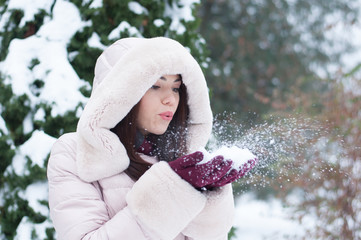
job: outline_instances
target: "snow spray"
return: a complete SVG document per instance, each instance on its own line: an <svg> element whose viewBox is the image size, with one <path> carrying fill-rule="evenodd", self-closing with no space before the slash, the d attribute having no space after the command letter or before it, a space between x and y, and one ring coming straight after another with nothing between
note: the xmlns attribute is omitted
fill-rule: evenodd
<svg viewBox="0 0 361 240"><path fill-rule="evenodd" d="M304 159L309 152L309 146L321 137L323 130L321 126L316 120L292 117L288 118L276 118L272 117L270 121L245 127L241 124L236 124L232 115L227 114L227 119L219 120L219 115L216 119L213 126L212 136L207 146L207 151L205 155L207 159L217 154L226 155L225 159L237 160L238 164L242 164L245 159L257 158L257 164L245 177L238 180L238 184L251 184L255 187L264 187L269 183L267 179L275 177L287 180L287 174L291 174L289 170L285 171L285 162L288 162L288 168L294 168L292 171L296 171L303 165L291 166L295 159Z"/></svg>

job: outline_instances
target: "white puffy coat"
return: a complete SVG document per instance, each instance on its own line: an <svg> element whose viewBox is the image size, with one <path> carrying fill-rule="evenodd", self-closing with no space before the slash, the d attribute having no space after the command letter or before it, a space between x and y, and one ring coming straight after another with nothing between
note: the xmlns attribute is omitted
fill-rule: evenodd
<svg viewBox="0 0 361 240"><path fill-rule="evenodd" d="M133 240L154 239L171 240L175 239L214 240L227 240L227 234L232 225L234 208L232 189L230 184L213 191L200 192L178 176L166 162L142 154L142 158L154 164L136 183L123 172L129 166L129 159L123 146L116 135L110 131L132 108L159 77L168 74L181 74L183 82L187 87L189 110L189 135L187 140L190 153L206 145L210 134L212 123L212 115L209 102L208 91L204 77L198 64L184 47L174 40L162 37L149 39L132 38L122 39L110 46L98 59L95 69L93 91L79 121L77 131L73 133L65 134L57 140L52 149L48 166L49 198L50 214L59 239L69 240L86 239L128 239Z"/></svg>

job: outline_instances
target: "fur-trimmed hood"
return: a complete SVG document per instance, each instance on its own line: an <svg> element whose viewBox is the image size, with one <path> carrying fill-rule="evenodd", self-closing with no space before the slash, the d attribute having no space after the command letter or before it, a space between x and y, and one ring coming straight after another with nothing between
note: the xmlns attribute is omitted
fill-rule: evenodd
<svg viewBox="0 0 361 240"><path fill-rule="evenodd" d="M142 38L129 38L121 39L114 43L101 54L96 63L92 94L80 118L77 128L78 139L77 164L78 175L85 181L92 182L124 171L129 166L129 158L124 147L114 133L109 130L117 125L140 100L149 88L163 75L180 74L187 89L189 110L188 145L189 152L193 152L206 145L210 135L212 126L212 114L209 101L208 90L204 76L199 65L186 48L176 41L162 37L148 39Z"/></svg>

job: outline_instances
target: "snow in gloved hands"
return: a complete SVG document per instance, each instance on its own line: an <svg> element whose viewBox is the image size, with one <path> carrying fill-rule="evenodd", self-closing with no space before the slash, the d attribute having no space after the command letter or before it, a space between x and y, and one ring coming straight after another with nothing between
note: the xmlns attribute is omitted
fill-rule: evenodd
<svg viewBox="0 0 361 240"><path fill-rule="evenodd" d="M230 147L223 146L218 149L214 151L210 152L209 152L205 149L204 148L200 150L203 153L204 157L202 161L197 164L202 164L207 162L211 160L213 158L217 156L223 156L225 161L227 160L231 160L232 162L232 168L230 169L240 169L245 165L252 165L249 167L253 168L257 161L257 157L249 150L246 148L242 149L238 147L234 146Z"/></svg>

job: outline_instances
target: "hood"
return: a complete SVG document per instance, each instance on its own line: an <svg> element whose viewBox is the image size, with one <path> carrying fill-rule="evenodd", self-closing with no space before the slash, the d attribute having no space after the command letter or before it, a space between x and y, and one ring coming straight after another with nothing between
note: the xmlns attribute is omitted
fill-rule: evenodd
<svg viewBox="0 0 361 240"><path fill-rule="evenodd" d="M124 171L129 166L129 158L123 145L118 138L110 129L116 126L139 101L149 88L163 75L180 74L187 88L189 112L189 117L187 146L189 152L193 152L205 146L210 136L212 125L212 114L209 99L208 90L204 76L199 65L186 48L176 41L163 37L155 38L127 38L118 40L105 50L98 58L95 67L95 74L92 92L78 123L77 130L78 139L77 168L80 178L89 183Z"/></svg>

